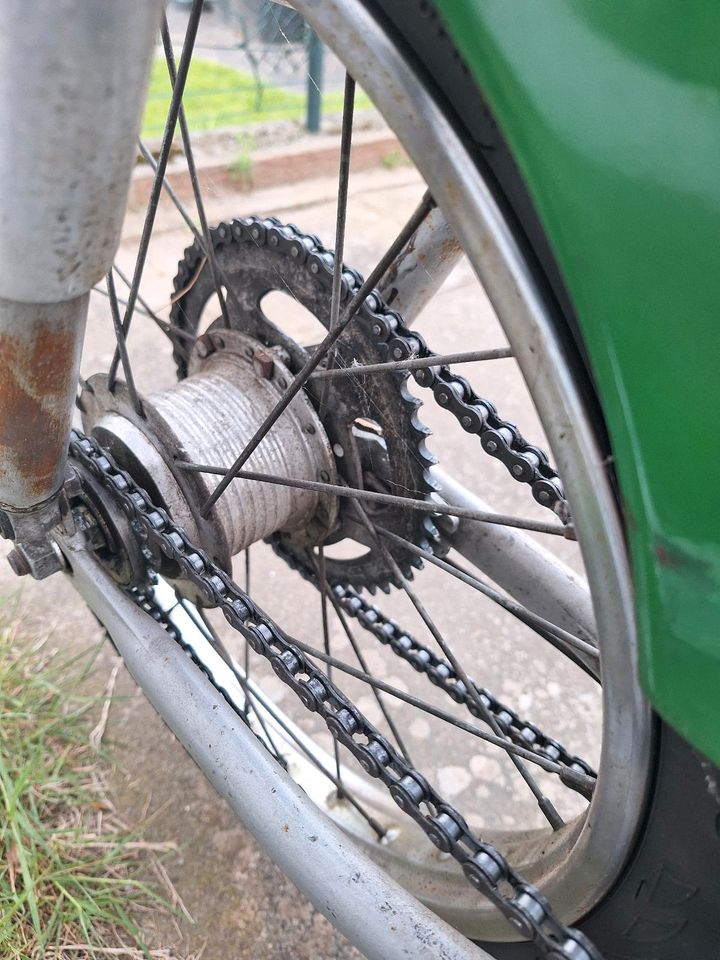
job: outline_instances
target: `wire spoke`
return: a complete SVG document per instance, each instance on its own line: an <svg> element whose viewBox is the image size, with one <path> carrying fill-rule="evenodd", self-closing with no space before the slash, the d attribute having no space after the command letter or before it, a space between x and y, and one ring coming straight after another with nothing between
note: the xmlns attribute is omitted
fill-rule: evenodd
<svg viewBox="0 0 720 960"><path fill-rule="evenodd" d="M107 292L110 302L111 313L118 350L125 376L129 397L134 410L140 417L144 418L143 408L137 392L127 349L127 344L120 317L117 296L112 271L109 271L106 277Z"/></svg>
<svg viewBox="0 0 720 960"><path fill-rule="evenodd" d="M250 546L245 549L245 592L249 597L251 588L251 567ZM251 661L251 649L246 637L244 639L244 669L245 675L249 680Z"/></svg>
<svg viewBox="0 0 720 960"><path fill-rule="evenodd" d="M273 703L256 688L253 694L264 710L266 710L278 725L312 763L335 787L338 794L359 812L376 834L380 841L385 835L386 831L353 795L350 791L343 789L335 776L326 768L301 739L291 728L280 713L275 708ZM237 673L236 668L232 671Z"/></svg>
<svg viewBox="0 0 720 960"><path fill-rule="evenodd" d="M511 358L513 354L510 348L497 348L492 350L464 352L440 355L434 354L428 357L412 358L403 360L361 365L360 364L316 371L311 375L311 379L330 379L338 377L356 376L379 373L389 373L399 371L421 369L442 365L477 362L490 360Z"/></svg>
<svg viewBox="0 0 720 960"><path fill-rule="evenodd" d="M141 281L158 206L161 189L171 149L198 28L204 0L194 0L189 16L185 39L170 104L141 238L126 309L122 325L123 333L126 339L129 331ZM120 357L117 349L110 365L108 377L108 387L113 389Z"/></svg>
<svg viewBox="0 0 720 960"><path fill-rule="evenodd" d="M295 638L289 638L302 652L356 679L422 711L512 755L535 764L547 772L561 776L564 784L586 795L594 789L595 779L578 771L570 770L551 760L516 744L506 738L484 730L457 717L362 670L356 668L342 660L328 655L314 647Z"/></svg>
<svg viewBox="0 0 720 960"><path fill-rule="evenodd" d="M330 642L330 636L327 606L327 587L324 550L320 544L315 560L319 578L321 598L321 615L323 638L323 644L326 655L331 655ZM333 746L336 769L336 775L342 791L342 782L338 740L333 739ZM331 666L327 668L328 679L332 682Z"/></svg>
<svg viewBox="0 0 720 960"><path fill-rule="evenodd" d="M325 594L329 597L336 615L344 631L359 664L363 672L370 675L369 669L360 647L351 629L346 616L324 574L321 579L319 566L315 561L314 555L310 554L315 565L316 572L321 583L324 578ZM410 756L397 727L389 712L379 689L373 685L371 689L386 722L395 740L400 751L408 763L412 763ZM330 653L329 649L325 652Z"/></svg>
<svg viewBox="0 0 720 960"><path fill-rule="evenodd" d="M271 736L261 711L266 711L283 731L307 757L313 764L336 788L338 796L349 802L363 817L381 840L385 833L385 829L367 812L363 806L349 791L342 788L340 779L331 773L302 741L262 692L252 684L247 675L242 673L237 667L231 655L215 630L205 616L190 605L185 606L185 601L181 601L183 607L199 628L204 631L208 640L215 648L232 672L242 689L246 704L252 703L254 713L267 739L275 758L280 761L282 756Z"/></svg>
<svg viewBox="0 0 720 960"><path fill-rule="evenodd" d="M213 474L223 476L225 480L244 479L333 494L358 500L387 504L431 514L439 514L466 519L508 526L555 535L574 540L574 530L570 525L566 526L485 511L478 511L434 501L421 500L323 482L284 477L253 471L209 465L177 460L175 465L180 469L190 472Z"/></svg>
<svg viewBox="0 0 720 960"><path fill-rule="evenodd" d="M187 120L184 108L181 103L178 118L187 165L202 233L205 243L205 248L214 288L218 297L223 320L226 326L230 327L226 301L221 288L214 249L211 238L198 178ZM171 38L166 14L162 22L161 33L171 85L174 87L177 80L177 74Z"/></svg>
<svg viewBox="0 0 720 960"><path fill-rule="evenodd" d="M564 653L566 646L598 661L600 652L595 645L576 636L547 620L511 598L505 596L495 589L472 575L456 564L440 558L392 532L376 525L376 532L385 538L397 543L415 555L431 563L485 595L522 622L533 629Z"/></svg>
<svg viewBox="0 0 720 960"><path fill-rule="evenodd" d="M359 309L386 271L389 265L403 248L429 210L434 204L432 198L426 193L417 209L400 232L386 253L350 300L341 318L333 330L329 331L325 338L294 379L283 396L263 422L201 509L201 514L205 516L239 472L272 427L306 383L313 372L319 365L353 319Z"/></svg>
<svg viewBox="0 0 720 960"><path fill-rule="evenodd" d="M490 712L480 696L475 685L464 669L416 593L403 574L391 553L375 529L374 525L361 505L356 501L355 507L369 533L373 537L399 583L444 654L464 683L470 696L483 719L496 735L502 736L503 732L496 719ZM510 758L516 769L535 797L539 808L554 830L560 829L564 822L550 800L543 792L523 762L514 754Z"/></svg>
<svg viewBox="0 0 720 960"><path fill-rule="evenodd" d="M354 108L355 80L346 72L345 79L342 127L341 134L336 217L336 226L329 325L329 330L333 332L339 322L346 223ZM322 414L327 402L329 384L324 383L321 391L319 409ZM332 369L336 362L336 352L333 348L328 355L328 368Z"/></svg>

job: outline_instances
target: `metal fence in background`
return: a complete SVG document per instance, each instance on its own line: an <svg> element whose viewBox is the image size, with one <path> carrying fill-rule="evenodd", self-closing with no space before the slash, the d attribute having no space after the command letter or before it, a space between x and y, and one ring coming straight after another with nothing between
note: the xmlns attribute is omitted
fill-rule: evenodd
<svg viewBox="0 0 720 960"><path fill-rule="evenodd" d="M309 132L319 132L323 113L339 112L342 101L343 70L298 13L268 0L206 0L195 47L195 56L184 95L185 108L191 130L241 128L275 120L301 121ZM144 136L151 138L161 136L169 93L167 78L159 58L155 65L143 130ZM168 6L168 18L174 42L181 46L190 3L176 0Z"/></svg>

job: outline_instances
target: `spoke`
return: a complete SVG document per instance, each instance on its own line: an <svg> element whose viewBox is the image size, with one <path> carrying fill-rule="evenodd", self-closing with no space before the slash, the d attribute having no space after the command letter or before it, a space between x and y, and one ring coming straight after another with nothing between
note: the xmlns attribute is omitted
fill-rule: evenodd
<svg viewBox="0 0 720 960"><path fill-rule="evenodd" d="M110 302L111 313L118 350L124 372L130 400L134 410L144 420L144 412L136 388L129 358L125 336L120 318L117 298L112 271L109 271L106 277L107 291Z"/></svg>
<svg viewBox="0 0 720 960"><path fill-rule="evenodd" d="M302 388L353 319L359 309L373 290L391 263L405 244L434 203L427 193L416 210L381 260L351 299L335 328L330 330L315 352L296 376L284 395L258 429L201 509L201 514L206 516L211 508L244 465L272 427Z"/></svg>
<svg viewBox="0 0 720 960"><path fill-rule="evenodd" d="M382 840L385 835L386 831L365 809L363 805L347 789L342 789L338 780L319 760L296 733L292 729L272 703L257 687L253 694L262 707L311 762L335 787L338 795L356 809L377 835L378 839Z"/></svg>
<svg viewBox="0 0 720 960"><path fill-rule="evenodd" d="M317 371L311 375L311 379L329 379L339 377L355 376L379 373L388 373L405 370L412 370L456 363L466 363L511 358L513 354L510 348L498 348L490 350L438 355L434 354L428 357L416 358L372 364L347 366Z"/></svg>
<svg viewBox="0 0 720 960"><path fill-rule="evenodd" d="M496 735L502 736L503 732L496 719L490 712L480 696L474 683L465 670L413 589L403 574L389 550L378 534L372 522L360 504L356 502L355 506L370 534L375 540L394 575L444 654L464 683L470 696L483 719ZM522 778L535 797L539 808L554 830L560 829L564 822L550 800L545 795L523 762L515 754L509 757Z"/></svg>
<svg viewBox="0 0 720 960"><path fill-rule="evenodd" d="M215 253L210 234L199 183L185 111L181 103L178 117L187 165L202 233L205 243L205 248L213 284L219 301L221 312L225 326L230 327L226 301L222 291L216 262ZM166 16L164 16L161 31L171 85L174 87L177 80L177 73L172 45Z"/></svg>
<svg viewBox="0 0 720 960"><path fill-rule="evenodd" d="M193 343L196 337L181 328L162 319L157 314L138 293L135 310L142 313L148 317L165 333L171 338L177 337ZM131 282L117 265L113 264L113 271L129 289ZM118 302L127 307L127 301L118 297Z"/></svg>
<svg viewBox="0 0 720 960"><path fill-rule="evenodd" d="M289 641L305 654L334 667L338 670L422 711L514 756L535 764L547 772L560 776L564 784L586 796L595 788L595 779L586 774L572 770L516 744L504 737L496 735L467 722L431 704L337 658L327 655L322 651L293 637Z"/></svg>
<svg viewBox="0 0 720 960"><path fill-rule="evenodd" d="M477 511L433 501L421 500L322 482L283 477L252 471L201 464L178 460L174 463L180 469L190 472L205 473L223 476L225 480L234 479L244 479L333 494L358 500L391 505L432 514L438 514L513 527L575 539L574 530L571 525L565 526L485 511Z"/></svg>
<svg viewBox="0 0 720 960"><path fill-rule="evenodd" d="M208 639L231 670L241 687L245 701L244 713L247 719L251 705L271 751L277 760L282 763L280 752L271 735L263 717L253 702L254 694L250 687L249 680L247 674L243 675L236 667L232 656L205 614L195 608L197 620L186 606L185 607L191 617L201 623L206 632Z"/></svg>
<svg viewBox="0 0 720 960"><path fill-rule="evenodd" d="M339 168L334 255L329 326L329 331L334 331L339 322L346 223L354 108L355 82L351 76L346 73L345 80ZM327 402L328 384L324 384L321 392L319 408L322 413ZM332 370L336 361L336 351L331 350L328 360L328 367Z"/></svg>
<svg viewBox="0 0 720 960"><path fill-rule="evenodd" d="M327 587L324 550L320 544L315 562L320 584L321 602L321 613L324 648L326 655L330 656L331 652L330 645L330 637L327 607ZM342 791L342 782L338 742L333 737L333 745L337 779ZM328 679L332 682L331 666L327 668Z"/></svg>
<svg viewBox="0 0 720 960"><path fill-rule="evenodd" d="M596 663L599 658L599 652L596 646L573 635L533 612L511 598L505 596L487 584L468 573L458 565L438 557L407 540L379 526L375 526L376 532L385 538L397 543L415 555L431 563L470 586L491 599L511 614L551 642L563 652L566 646L592 658Z"/></svg>
<svg viewBox="0 0 720 960"><path fill-rule="evenodd" d="M366 674L370 674L367 664L360 647L351 629L346 616L326 578L325 579L325 590L330 599L337 617L344 631L362 671ZM371 688L379 707L400 751L408 763L412 764L411 758L400 734L388 710L380 691L375 686ZM320 579L320 574L316 563L315 567Z"/></svg>
<svg viewBox="0 0 720 960"><path fill-rule="evenodd" d="M272 703L237 667L231 655L206 617L194 608L185 606L185 601L181 601L183 607L216 650L230 669L241 687L247 704L253 701L253 711L266 737L277 760L281 762L281 755L270 734L267 725L257 704L272 717L275 722L316 767L336 788L338 795L348 802L360 813L381 840L385 834L385 829L368 813L360 802L348 791L341 788L340 780L329 771L295 733Z"/></svg>
<svg viewBox="0 0 720 960"><path fill-rule="evenodd" d="M190 13L181 57L171 100L142 233L122 328L124 336L128 335L146 259L153 228L163 181L169 157L195 41L204 0L194 0ZM111 390L116 378L120 356L116 349L108 374L108 385Z"/></svg>
<svg viewBox="0 0 720 960"><path fill-rule="evenodd" d="M250 547L245 548L245 592L249 597L251 588L251 568ZM244 639L244 669L246 677L249 679L250 673L251 655L251 649L246 637Z"/></svg>

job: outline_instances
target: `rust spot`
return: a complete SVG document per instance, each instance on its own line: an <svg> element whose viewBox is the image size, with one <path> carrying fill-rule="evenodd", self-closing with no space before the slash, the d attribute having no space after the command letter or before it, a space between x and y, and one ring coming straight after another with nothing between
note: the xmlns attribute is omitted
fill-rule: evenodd
<svg viewBox="0 0 720 960"><path fill-rule="evenodd" d="M0 333L0 460L5 465L0 474L0 483L9 489L0 491L3 500L12 489L24 488L25 496L42 499L53 493L59 480L57 475L70 426L71 402L77 376L75 334L71 328L41 321L29 321L19 336L6 330Z"/></svg>
<svg viewBox="0 0 720 960"><path fill-rule="evenodd" d="M677 569L683 565L683 559L681 555L669 549L664 544L655 544L653 548L653 552L661 566L671 569Z"/></svg>

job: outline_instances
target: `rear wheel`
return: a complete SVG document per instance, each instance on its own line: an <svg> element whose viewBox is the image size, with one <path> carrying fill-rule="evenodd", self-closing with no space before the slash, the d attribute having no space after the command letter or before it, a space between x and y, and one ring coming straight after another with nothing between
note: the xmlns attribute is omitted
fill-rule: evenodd
<svg viewBox="0 0 720 960"><path fill-rule="evenodd" d="M637 686L631 582L602 428L557 277L510 159L488 187L487 154L505 157L502 141L479 151L463 118L486 108L466 75L456 84L457 56L432 16L394 18L393 7L350 2L295 3L382 112L418 169L418 206L368 287L353 266L340 266L343 246L363 247L346 229L348 165L341 162L337 224L326 240L269 217L236 218L208 231L200 201L197 237L180 262L169 316L155 316L173 348L179 383L148 395L132 374L131 305L121 325L113 275L108 288L119 348L110 374L91 377L80 399L85 428L172 518L163 539L136 519L132 532L101 507L118 474L78 438L74 450L106 557L118 581L200 657L191 637L206 638L232 665L238 685L238 708L262 741L324 811L370 852L377 864L464 933L504 957L592 957L593 947L554 920L586 930L603 956L670 958L682 947L703 951L715 933L716 808L699 761L675 736L658 730ZM442 250L461 248L480 277L495 314L462 272L467 296L454 324L427 299L443 274ZM690 788L698 815L678 842L668 829ZM537 433L530 444L502 412L507 405L527 416ZM229 588L223 573L244 550L245 591ZM351 155L353 82L347 81L342 154ZM211 611L216 605L245 638L241 647ZM501 391L499 397L475 386L479 371ZM267 585L280 569L292 578L282 591ZM449 357L473 355L461 377ZM132 305L143 269L144 254L130 283ZM391 595L380 604L366 595L378 589ZM317 615L301 612L314 596ZM434 80L417 64L431 61ZM259 553L263 583L252 569Z"/></svg>

